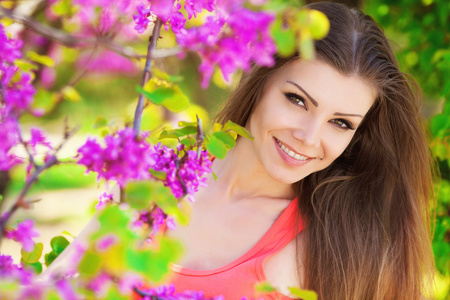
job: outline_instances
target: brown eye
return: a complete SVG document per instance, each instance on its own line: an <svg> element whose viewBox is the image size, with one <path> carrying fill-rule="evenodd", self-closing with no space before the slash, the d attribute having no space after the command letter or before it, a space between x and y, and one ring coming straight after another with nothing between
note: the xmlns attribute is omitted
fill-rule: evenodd
<svg viewBox="0 0 450 300"><path fill-rule="evenodd" d="M293 93L285 93L285 97L292 103L296 105L298 105L306 108L306 103L305 99L301 96L297 94Z"/></svg>
<svg viewBox="0 0 450 300"><path fill-rule="evenodd" d="M342 119L335 119L331 121L338 127L338 128L346 130L351 129L349 130L354 130L354 128L351 123L346 120Z"/></svg>

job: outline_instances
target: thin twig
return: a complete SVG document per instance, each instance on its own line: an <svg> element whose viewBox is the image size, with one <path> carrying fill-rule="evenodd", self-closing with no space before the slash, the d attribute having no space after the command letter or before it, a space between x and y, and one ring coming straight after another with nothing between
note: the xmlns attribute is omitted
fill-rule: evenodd
<svg viewBox="0 0 450 300"><path fill-rule="evenodd" d="M142 59L146 58L146 55L141 55L135 52L132 47L120 45L109 38L96 37L94 38L83 38L68 34L63 31L54 28L41 23L30 17L17 14L0 6L0 14L20 23L39 34L50 39L58 42L70 48L80 47L84 48L91 47L96 44L99 44L112 51L127 58ZM154 49L152 56L154 58L163 58L173 56L177 54L182 50L178 47L163 49Z"/></svg>
<svg viewBox="0 0 450 300"><path fill-rule="evenodd" d="M203 132L201 119L196 114L197 122L197 159L200 159L201 155L202 148L202 144L204 139L204 134Z"/></svg>
<svg viewBox="0 0 450 300"><path fill-rule="evenodd" d="M29 160L32 165L35 169L38 167L31 152L30 151L26 142L23 140L22 133L20 126L18 122L16 122L16 131L19 141L23 146L25 150L28 155Z"/></svg>
<svg viewBox="0 0 450 300"><path fill-rule="evenodd" d="M154 51L156 47L156 42L160 35L160 30L162 25L162 21L158 18L155 23L152 34L149 39L149 43L148 46L145 66L141 84L143 88L151 77L151 69L152 63L154 56ZM134 120L133 127L136 138L139 134L141 123L143 110L144 108L145 97L141 92L138 99L138 103L136 107Z"/></svg>
<svg viewBox="0 0 450 300"><path fill-rule="evenodd" d="M29 190L32 186L37 180L40 174L45 170L58 163L56 155L67 141L79 128L75 128L70 131L66 126L63 139L59 145L54 149L54 154L50 156L48 160L42 165L36 165L35 170L31 177L27 180L25 185L18 196L13 206L5 213L0 216L0 246L4 236L7 222L16 211L20 208L28 208L30 203L34 203L25 201L25 197Z"/></svg>

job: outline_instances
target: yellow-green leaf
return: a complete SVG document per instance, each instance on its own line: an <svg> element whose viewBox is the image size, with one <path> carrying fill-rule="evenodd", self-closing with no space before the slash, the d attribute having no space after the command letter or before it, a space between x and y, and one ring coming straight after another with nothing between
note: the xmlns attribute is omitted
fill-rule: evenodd
<svg viewBox="0 0 450 300"><path fill-rule="evenodd" d="M239 135L252 140L254 139L250 132L246 129L244 127L232 122L233 121L228 121L223 128L222 131L226 131L230 130Z"/></svg>
<svg viewBox="0 0 450 300"><path fill-rule="evenodd" d="M27 252L22 248L21 250L22 260L30 264L38 262L42 254L43 248L43 244L39 242L40 243L36 243L34 248L32 251L28 252Z"/></svg>
<svg viewBox="0 0 450 300"><path fill-rule="evenodd" d="M300 43L299 46L302 59L307 60L313 60L315 56L314 42L312 38L311 33L306 29L305 29L301 31Z"/></svg>
<svg viewBox="0 0 450 300"><path fill-rule="evenodd" d="M281 18L277 18L275 22L273 23L272 28L272 35L276 44L278 49L278 53L282 56L289 56L293 54L296 50L297 45L296 44L296 37L294 31L290 28L285 28L283 22Z"/></svg>
<svg viewBox="0 0 450 300"><path fill-rule="evenodd" d="M95 275L99 268L101 261L101 257L91 251L87 251L81 261L78 269L82 275L86 275L90 276Z"/></svg>
<svg viewBox="0 0 450 300"><path fill-rule="evenodd" d="M325 14L317 10L311 10L309 13L311 19L310 30L311 34L314 39L320 39L324 38L327 34L329 30L330 24L328 19Z"/></svg>
<svg viewBox="0 0 450 300"><path fill-rule="evenodd" d="M33 61L46 66L48 67L52 67L54 66L54 62L52 58L48 56L44 55L41 55L33 51L28 51L27 54L28 58L32 60Z"/></svg>
<svg viewBox="0 0 450 300"><path fill-rule="evenodd" d="M265 281L266 282L261 282L255 285L255 289L257 292L264 293L271 293L276 291L276 290L269 282Z"/></svg>
<svg viewBox="0 0 450 300"><path fill-rule="evenodd" d="M61 91L65 99L70 100L68 101L76 102L80 101L81 97L77 91L71 86L65 86Z"/></svg>
<svg viewBox="0 0 450 300"><path fill-rule="evenodd" d="M317 295L314 291L308 290L303 290L296 287L290 287L288 288L291 294L303 300L317 300L318 296Z"/></svg>
<svg viewBox="0 0 450 300"><path fill-rule="evenodd" d="M16 59L14 62L15 65L19 67L19 68L25 72L29 72L31 70L35 70L39 68L36 65L24 60L20 59Z"/></svg>
<svg viewBox="0 0 450 300"><path fill-rule="evenodd" d="M132 182L127 185L125 191L126 199L125 197L126 202L130 204L130 206L138 210L144 209L148 207L152 201L152 197L153 186L152 182L146 181L138 181L136 182Z"/></svg>
<svg viewBox="0 0 450 300"><path fill-rule="evenodd" d="M234 147L236 143L235 139L228 133L226 132L216 132L212 134L214 136L223 142L227 148L228 149L230 149Z"/></svg>
<svg viewBox="0 0 450 300"><path fill-rule="evenodd" d="M225 157L227 153L227 148L225 144L218 138L216 136L212 135L206 143L206 148L210 154L211 153L214 157L221 159L225 158Z"/></svg>

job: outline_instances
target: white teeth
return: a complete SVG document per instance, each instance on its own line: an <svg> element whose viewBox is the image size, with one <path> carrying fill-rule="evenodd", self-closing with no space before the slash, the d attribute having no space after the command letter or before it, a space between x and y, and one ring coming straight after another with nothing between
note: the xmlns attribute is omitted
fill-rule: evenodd
<svg viewBox="0 0 450 300"><path fill-rule="evenodd" d="M297 154L291 150L290 150L284 145L279 141L277 139L277 142L282 150L291 157L297 160L304 161L308 159L307 157Z"/></svg>

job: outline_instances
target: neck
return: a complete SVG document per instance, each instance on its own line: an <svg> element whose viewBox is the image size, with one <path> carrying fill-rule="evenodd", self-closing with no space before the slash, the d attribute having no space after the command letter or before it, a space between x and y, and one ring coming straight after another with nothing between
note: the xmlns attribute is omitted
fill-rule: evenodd
<svg viewBox="0 0 450 300"><path fill-rule="evenodd" d="M295 197L292 184L283 183L273 179L266 171L259 158L255 157L254 152L250 150L253 146L251 141L240 137L237 142L236 147L229 151L225 159L222 160L216 159L213 164L212 169L218 178L216 182L212 176L208 180L208 186L219 192L223 197L222 199L233 201L245 199L258 198L262 197L276 199L286 199L291 200Z"/></svg>

